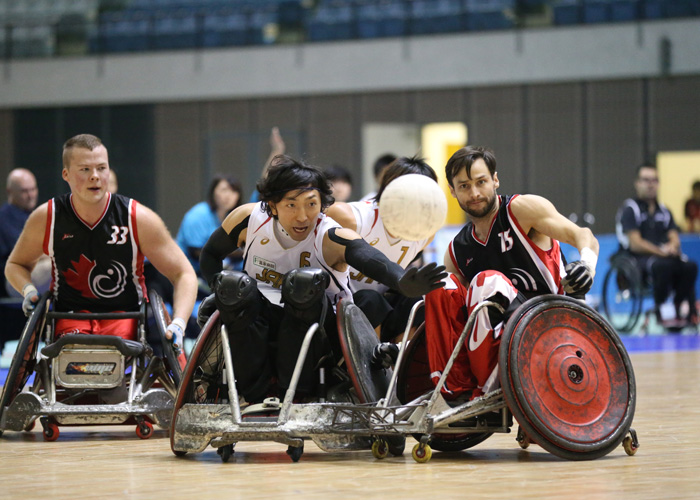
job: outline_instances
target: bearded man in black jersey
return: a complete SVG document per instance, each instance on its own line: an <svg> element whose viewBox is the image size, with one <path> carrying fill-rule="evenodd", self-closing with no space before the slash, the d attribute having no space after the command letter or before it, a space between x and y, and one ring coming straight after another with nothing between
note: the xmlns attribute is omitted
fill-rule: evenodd
<svg viewBox="0 0 700 500"><path fill-rule="evenodd" d="M426 335L431 373L434 382L438 381L471 312L481 301L490 300L502 305L506 313L501 313L492 308L483 311L447 379L443 392L446 399L461 397L474 398L498 387L497 363L501 332L508 314L527 298L544 294L567 294L581 297L590 289L595 272L599 245L590 229L579 227L560 214L549 200L536 195L498 195L499 179L496 170L496 158L492 152L482 147L467 146L454 153L447 163L445 169L451 192L468 216L469 221L450 243L444 257L445 265L449 273L445 288L437 289L426 295ZM564 267L559 241L575 246L582 258Z"/></svg>

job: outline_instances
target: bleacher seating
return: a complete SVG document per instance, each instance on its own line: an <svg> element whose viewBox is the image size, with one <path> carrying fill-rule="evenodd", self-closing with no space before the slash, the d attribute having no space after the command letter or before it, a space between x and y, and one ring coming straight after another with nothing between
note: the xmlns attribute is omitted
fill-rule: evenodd
<svg viewBox="0 0 700 500"><path fill-rule="evenodd" d="M311 42L394 37L506 29L533 26L587 24L700 16L700 0L62 0L0 0L0 54L9 57L27 57L96 52L122 52L298 42L306 40Z"/></svg>

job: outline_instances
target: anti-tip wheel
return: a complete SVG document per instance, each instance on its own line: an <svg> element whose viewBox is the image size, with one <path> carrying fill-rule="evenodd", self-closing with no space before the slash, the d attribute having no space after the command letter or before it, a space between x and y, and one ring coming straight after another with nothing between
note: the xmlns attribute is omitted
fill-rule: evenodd
<svg viewBox="0 0 700 500"><path fill-rule="evenodd" d="M526 449L530 446L531 442L531 441L530 437L526 434L522 428L523 427L519 427L517 433L516 440L518 443L521 449Z"/></svg>
<svg viewBox="0 0 700 500"><path fill-rule="evenodd" d="M296 447L292 446L289 446L286 453L289 455L293 462L298 462L300 459L303 453L304 449L303 445L301 446Z"/></svg>
<svg viewBox="0 0 700 500"><path fill-rule="evenodd" d="M371 450L373 456L377 459L383 459L387 457L389 453L389 449L388 445L386 441L382 439L376 439L372 444Z"/></svg>
<svg viewBox="0 0 700 500"><path fill-rule="evenodd" d="M54 423L48 423L44 429L43 434L44 440L49 442L54 441L58 439L60 433L58 425Z"/></svg>
<svg viewBox="0 0 700 500"><path fill-rule="evenodd" d="M153 433L153 425L149 422L146 421L139 423L136 427L135 431L137 436L142 439L147 439L151 437Z"/></svg>
<svg viewBox="0 0 700 500"><path fill-rule="evenodd" d="M432 454L432 450L430 446L431 445L418 443L412 448L412 456L415 461L419 463L425 463L431 460Z"/></svg>

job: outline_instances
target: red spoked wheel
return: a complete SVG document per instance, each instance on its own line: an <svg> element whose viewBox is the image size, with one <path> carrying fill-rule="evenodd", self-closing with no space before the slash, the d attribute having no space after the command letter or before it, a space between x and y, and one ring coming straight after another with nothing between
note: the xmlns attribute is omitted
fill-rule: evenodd
<svg viewBox="0 0 700 500"><path fill-rule="evenodd" d="M633 369L627 353L615 330L597 313L579 301L560 295L546 295L529 300L518 309L510 320L503 334L499 356L500 377L506 401L512 413L533 441L557 456L572 460L587 460L604 456L620 444L630 427L634 415L636 391Z"/></svg>
<svg viewBox="0 0 700 500"><path fill-rule="evenodd" d="M396 393L399 400L402 404L407 404L414 399L436 389L430 377L430 370L425 335L425 325L421 324L415 332L406 349L402 363L398 368ZM430 446L440 452L459 451L473 447L482 442L493 434L489 432L482 433L463 433L458 434L436 433L431 435ZM413 437L420 441L421 435L417 434Z"/></svg>

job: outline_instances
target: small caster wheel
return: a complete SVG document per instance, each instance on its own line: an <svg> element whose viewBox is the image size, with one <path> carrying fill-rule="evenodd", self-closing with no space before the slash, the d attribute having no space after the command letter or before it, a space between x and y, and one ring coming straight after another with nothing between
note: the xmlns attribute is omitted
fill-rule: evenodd
<svg viewBox="0 0 700 500"><path fill-rule="evenodd" d="M136 430L136 434L139 438L143 439L147 439L151 437L153 433L153 426L150 422L144 421L137 425Z"/></svg>
<svg viewBox="0 0 700 500"><path fill-rule="evenodd" d="M531 444L531 440L529 436L523 431L522 427L518 427L518 431L517 433L516 440L521 448L523 449L527 449L530 445Z"/></svg>
<svg viewBox="0 0 700 500"><path fill-rule="evenodd" d="M628 436L624 438L622 444L623 448L627 455L632 456L636 453L639 447L639 443L637 437L635 429L630 429Z"/></svg>
<svg viewBox="0 0 700 500"><path fill-rule="evenodd" d="M399 435L395 435L391 436L388 436L385 438L388 445L388 451L394 456L402 456L404 452L405 448L406 440L405 436Z"/></svg>
<svg viewBox="0 0 700 500"><path fill-rule="evenodd" d="M383 439L376 439L372 444L371 450L373 456L377 459L383 459L387 457L389 453L389 448L386 441Z"/></svg>
<svg viewBox="0 0 700 500"><path fill-rule="evenodd" d="M302 455L304 450L303 445L301 446L296 447L292 446L289 446L286 452L289 455L293 462L298 462Z"/></svg>
<svg viewBox="0 0 700 500"><path fill-rule="evenodd" d="M183 457L188 453L185 451L176 450L172 452L178 457Z"/></svg>
<svg viewBox="0 0 700 500"><path fill-rule="evenodd" d="M36 423L36 419L35 419L31 421L24 429L25 432L30 432L34 430Z"/></svg>
<svg viewBox="0 0 700 500"><path fill-rule="evenodd" d="M233 447L234 448L233 444L229 444L218 448L217 452L220 456L223 463L227 463L231 457L234 451Z"/></svg>
<svg viewBox="0 0 700 500"><path fill-rule="evenodd" d="M58 425L54 423L48 423L44 429L43 434L44 440L49 442L54 441L58 439L60 433Z"/></svg>
<svg viewBox="0 0 700 500"><path fill-rule="evenodd" d="M413 448L412 452L412 456L415 461L419 463L425 463L431 460L432 454L432 449L428 444L424 444L418 443Z"/></svg>

